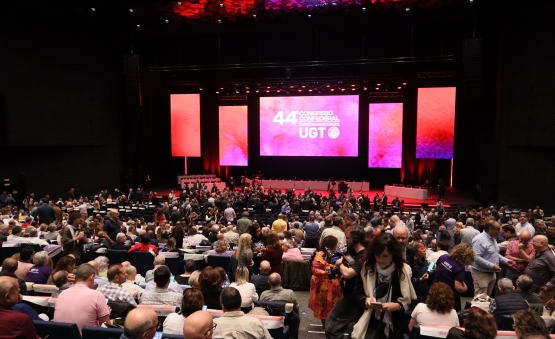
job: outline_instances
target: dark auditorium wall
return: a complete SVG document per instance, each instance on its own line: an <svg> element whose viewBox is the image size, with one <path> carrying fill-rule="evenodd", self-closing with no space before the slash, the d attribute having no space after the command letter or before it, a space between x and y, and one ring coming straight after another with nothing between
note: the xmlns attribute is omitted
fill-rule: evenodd
<svg viewBox="0 0 555 339"><path fill-rule="evenodd" d="M39 15L29 17L26 13L14 9L11 16L0 23L0 91L5 97L6 142L0 145L4 160L0 173L1 178L10 178L12 182L18 182L21 171L25 173L27 193L33 192L40 196L48 192L53 198L66 197L70 187L75 187L77 195L94 193L102 188L114 189L118 184L122 167L122 140L131 132L125 130L125 123L120 118L125 102L125 81L120 37L100 32L86 32L73 22L51 20L53 13L44 13L44 19ZM32 22L22 26L21 22Z"/></svg>
<svg viewBox="0 0 555 339"><path fill-rule="evenodd" d="M551 173L555 167L555 81L555 47L553 40L555 29L547 8L543 6L516 6L503 9L502 34L498 58L498 85L497 89L499 142L498 148L499 168L499 203L529 208L539 205L545 210L553 211L552 207L555 203L555 176Z"/></svg>

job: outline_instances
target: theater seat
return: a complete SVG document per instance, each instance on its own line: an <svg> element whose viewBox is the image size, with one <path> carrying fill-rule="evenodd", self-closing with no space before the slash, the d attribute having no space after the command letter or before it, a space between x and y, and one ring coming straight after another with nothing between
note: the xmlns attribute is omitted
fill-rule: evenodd
<svg viewBox="0 0 555 339"><path fill-rule="evenodd" d="M38 335L42 338L55 339L81 339L80 333L76 324L72 323L55 322L49 321L34 320L34 325Z"/></svg>
<svg viewBox="0 0 555 339"><path fill-rule="evenodd" d="M82 339L119 339L123 333L123 328L108 328L89 326L84 326L82 329Z"/></svg>
<svg viewBox="0 0 555 339"><path fill-rule="evenodd" d="M113 250L109 249L108 248L106 257L107 256L109 260L110 265L115 264L120 264L125 261L129 261L129 256L126 250Z"/></svg>
<svg viewBox="0 0 555 339"><path fill-rule="evenodd" d="M154 261L154 256L150 252L140 251L135 251L131 253L131 263L136 269L138 274L145 276L147 271L154 268L153 259Z"/></svg>

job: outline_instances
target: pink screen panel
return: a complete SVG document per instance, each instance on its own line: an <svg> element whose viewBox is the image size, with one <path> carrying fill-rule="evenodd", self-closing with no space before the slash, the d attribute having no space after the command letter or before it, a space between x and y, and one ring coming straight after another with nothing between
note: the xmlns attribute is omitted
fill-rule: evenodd
<svg viewBox="0 0 555 339"><path fill-rule="evenodd" d="M221 166L248 166L248 123L247 106L219 106L219 156Z"/></svg>
<svg viewBox="0 0 555 339"><path fill-rule="evenodd" d="M359 97L355 95L345 96L313 96L291 97L260 97L260 156L345 156L354 157L358 156L358 129Z"/></svg>
<svg viewBox="0 0 555 339"><path fill-rule="evenodd" d="M171 121L171 134L172 156L187 157L201 157L200 126L200 94L172 94L170 97Z"/></svg>
<svg viewBox="0 0 555 339"><path fill-rule="evenodd" d="M417 127L416 158L431 159L453 159L454 135L456 87L443 87L441 88L419 88L418 93L417 116Z"/></svg>
<svg viewBox="0 0 555 339"><path fill-rule="evenodd" d="M382 104L370 104L369 113L369 149L368 168L401 168L402 158L402 137L403 115L403 103L384 103Z"/></svg>

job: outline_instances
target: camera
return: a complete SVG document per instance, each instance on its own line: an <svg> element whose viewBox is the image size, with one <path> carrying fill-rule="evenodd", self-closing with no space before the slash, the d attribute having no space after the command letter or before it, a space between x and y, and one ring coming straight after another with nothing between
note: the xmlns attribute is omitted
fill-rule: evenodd
<svg viewBox="0 0 555 339"><path fill-rule="evenodd" d="M335 265L338 259L343 258L343 254L339 249L336 253L331 252L328 248L325 248L326 260L329 264ZM342 275L339 268L335 268L335 266L332 267L325 270L328 276L328 279L339 279Z"/></svg>

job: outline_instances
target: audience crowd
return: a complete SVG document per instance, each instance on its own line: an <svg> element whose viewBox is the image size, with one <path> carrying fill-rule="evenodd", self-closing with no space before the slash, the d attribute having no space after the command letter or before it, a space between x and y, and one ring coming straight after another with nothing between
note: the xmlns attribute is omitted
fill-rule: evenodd
<svg viewBox="0 0 555 339"><path fill-rule="evenodd" d="M388 206L388 196L376 194L372 205L368 196L351 191L338 194L331 187L327 197L308 189L300 192L293 189L283 192L264 187L219 190L197 183L177 194L171 192L166 201L160 201L154 191L147 194L141 189L125 194L103 190L93 197L77 197L73 188L66 199L53 200L48 195L37 202L31 193L21 204L5 194L0 195L0 242L20 247L20 251L2 262L0 277L1 338L38 338L31 320L41 321L35 311L25 306L21 297L28 294L27 283L52 285L56 287L53 321L75 323L80 331L85 326L111 326L124 328L122 338L152 338L156 331L193 338L236 338L239 332L258 338L272 338L261 320L242 312L247 307L252 314L263 315L280 303L294 305L285 312L301 316L295 292L282 287L285 262L304 259L301 248L312 248L309 307L322 323L327 338L342 338L346 332L353 338L401 338L417 326L450 326L448 338L495 338L509 317L518 338L545 338L550 333L543 318L553 318L555 286L555 224L544 221L544 212L539 208L518 211L494 206L463 211L447 211L440 199L436 208L406 214L404 201L394 198ZM194 259L184 260L183 274L173 275L164 258L172 252L183 260L183 249L209 248L203 256L228 258L235 263L232 282L223 267L209 266L197 270ZM142 277L130 262L112 263L103 254L87 262L87 252L102 252L103 248L129 252L149 252L155 266ZM121 217L112 204L137 207L156 206L152 218ZM470 290L474 290L474 300L489 303L488 308L461 310L461 297ZM179 308L161 323L152 309L140 305L164 305ZM209 310L222 310L224 315L213 320ZM408 327L404 325L406 312L411 312ZM63 254L50 257L57 247ZM107 212L90 215L90 209ZM297 338L298 322L291 332Z"/></svg>

